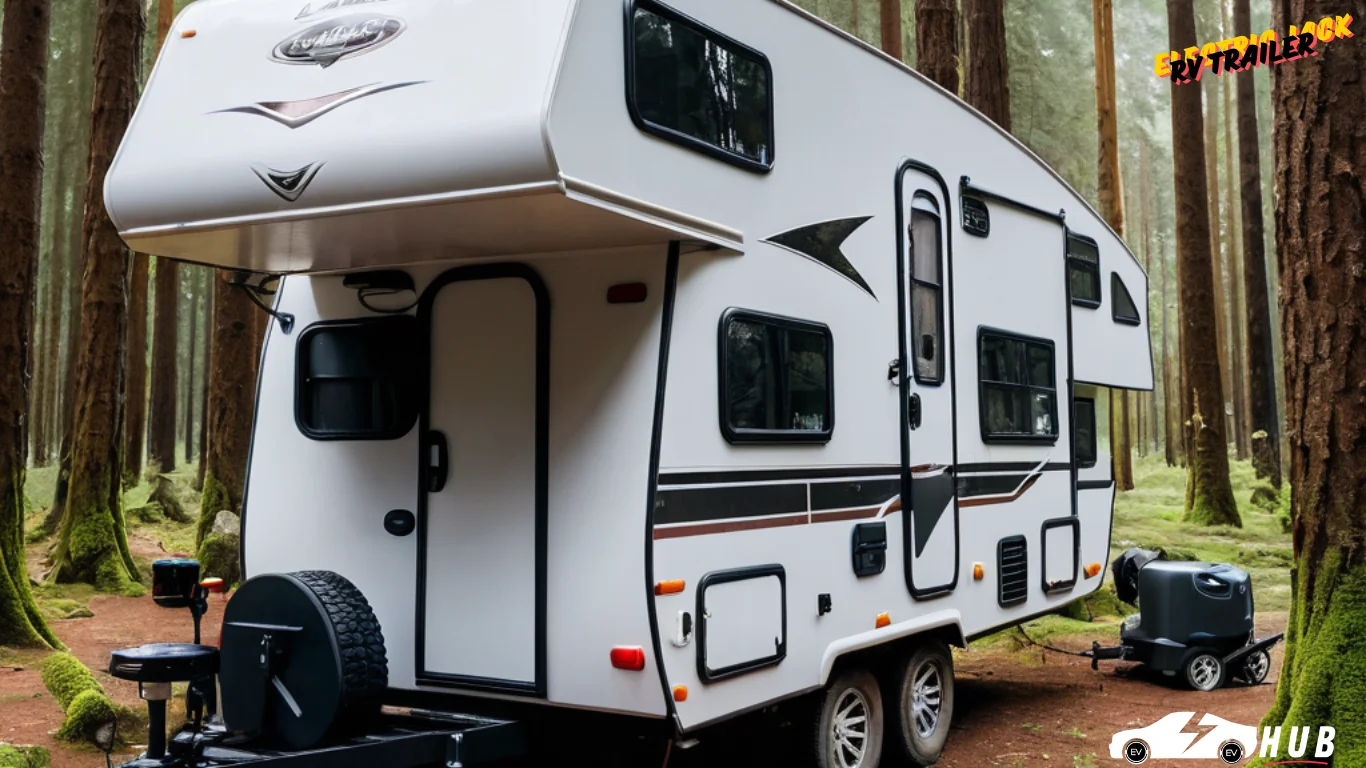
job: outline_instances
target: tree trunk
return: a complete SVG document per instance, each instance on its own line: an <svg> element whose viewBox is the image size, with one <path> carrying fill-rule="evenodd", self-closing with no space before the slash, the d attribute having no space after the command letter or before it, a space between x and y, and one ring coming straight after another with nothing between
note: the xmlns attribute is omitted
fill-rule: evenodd
<svg viewBox="0 0 1366 768"><path fill-rule="evenodd" d="M66 270L58 253L54 249L48 254L49 274L43 313L38 322L44 323L44 333L39 358L41 362L41 380L35 384L36 398L31 408L30 419L37 431L33 441L35 466L45 467L51 462L54 437L54 424L49 416L55 411L56 391L59 380L59 340L61 336L62 306L65 294Z"/></svg>
<svg viewBox="0 0 1366 768"><path fill-rule="evenodd" d="M1168 467L1178 467L1177 448L1180 444L1179 413L1175 407L1177 389L1174 382L1169 337L1169 318L1168 267L1165 246L1160 254L1161 288L1162 307L1161 312L1161 340L1163 375L1164 457Z"/></svg>
<svg viewBox="0 0 1366 768"><path fill-rule="evenodd" d="M153 333L151 399L149 431L149 455L154 471L160 473L173 472L175 465L177 393L177 326L179 319L179 264L169 259L158 259L155 280L155 313Z"/></svg>
<svg viewBox="0 0 1366 768"><path fill-rule="evenodd" d="M915 0L916 48L916 69L924 75L951 93L957 95L959 91L959 76L958 13L956 0Z"/></svg>
<svg viewBox="0 0 1366 768"><path fill-rule="evenodd" d="M1230 483L1222 388L1219 373L1220 364L1214 332L1217 304L1214 284L1205 157L1200 139L1204 133L1200 87L1172 85L1172 129L1177 209L1178 283L1181 294L1181 345L1183 376L1183 413L1190 415L1183 427L1189 436L1186 520L1209 525L1224 524L1242 526ZM1192 0L1167 0L1170 49L1179 51L1197 39Z"/></svg>
<svg viewBox="0 0 1366 768"><path fill-rule="evenodd" d="M194 270L189 276L189 283L193 290L189 322L189 330L187 340L187 354L185 362L185 384L182 396L184 411L184 462L189 463L192 459L195 417L195 393L196 357L198 349L199 335L198 321L203 301L203 293L199 288L198 270Z"/></svg>
<svg viewBox="0 0 1366 768"><path fill-rule="evenodd" d="M122 432L122 392L125 375L129 255L105 207L103 191L107 170L131 117L138 89L139 57L145 24L140 0L99 0L95 50L95 71L89 163L83 230L85 253L82 292L82 337L76 375L77 396L70 482L53 571L58 582L89 582L104 590L126 591L138 576L128 548L121 506Z"/></svg>
<svg viewBox="0 0 1366 768"><path fill-rule="evenodd" d="M25 361L29 360L35 297L34 279L39 264L46 80L50 18L50 0L6 0L0 30L0 357L9 362L0 367L0 645L62 647L40 613L30 590L24 548L24 486L28 455L27 421L31 396Z"/></svg>
<svg viewBox="0 0 1366 768"><path fill-rule="evenodd" d="M1276 250L1280 260L1280 291L1290 463L1292 536L1295 561L1286 650L1275 702L1262 724L1269 727L1337 725L1332 764L1337 768L1366 767L1366 731L1361 730L1361 681L1366 662L1366 635L1360 626L1366 613L1366 517L1362 504L1366 483L1366 453L1360 445L1366 430L1366 403L1361 385L1366 376L1366 213L1366 104L1361 97L1361 73L1366 70L1366 51L1352 39L1316 47L1317 55L1276 68L1273 81ZM1366 4L1300 0L1273 0L1273 29L1343 13L1366 18Z"/></svg>
<svg viewBox="0 0 1366 768"><path fill-rule="evenodd" d="M850 33L857 37L861 38L860 0L849 0L851 17Z"/></svg>
<svg viewBox="0 0 1366 768"><path fill-rule="evenodd" d="M205 349L203 366L201 370L201 388L198 394L200 406L200 427L198 443L198 461L195 488L203 492L207 462L209 428L208 401L212 371L212 357L215 309L214 295L217 272L211 269L204 269L201 281L201 290L204 296L204 322L207 345Z"/></svg>
<svg viewBox="0 0 1366 768"><path fill-rule="evenodd" d="M198 539L201 543L217 513L225 510L240 514L253 416L256 367L255 313L259 312L242 290L231 286L220 273L214 281L214 321L212 330L210 387L205 423L209 432Z"/></svg>
<svg viewBox="0 0 1366 768"><path fill-rule="evenodd" d="M1204 78L1205 102L1204 143L1208 198L1208 211L1211 218L1209 227L1213 265L1213 286L1216 312L1215 324L1221 385L1225 400L1216 405L1221 413L1225 413L1230 401L1231 385L1231 368L1228 320L1225 300L1227 283L1220 224L1217 218L1221 212L1220 204L1217 143L1219 112L1218 77ZM1235 441L1236 423L1226 417L1226 437L1230 443ZM1207 407L1214 408L1216 404L1210 403Z"/></svg>
<svg viewBox="0 0 1366 768"><path fill-rule="evenodd" d="M880 0L880 13L881 45L882 50L890 56L900 61L904 60L901 0ZM857 4L855 4L855 18L857 18Z"/></svg>
<svg viewBox="0 0 1366 768"><path fill-rule="evenodd" d="M1270 306L1264 238L1262 185L1253 72L1233 74L1237 89L1238 135L1242 221L1243 275L1247 319L1246 334L1248 354L1249 415L1253 432L1266 432L1267 461L1255 463L1258 477L1267 477L1278 489L1282 482L1280 449L1281 433L1278 415ZM1249 0L1234 0L1233 31L1235 35L1249 35L1251 30Z"/></svg>
<svg viewBox="0 0 1366 768"><path fill-rule="evenodd" d="M148 383L147 353L148 323L149 255L134 252L132 259L132 271L129 290L129 320L127 346L126 410L124 430L124 457L123 480L125 486L135 485L141 478L145 466L143 458L147 429Z"/></svg>
<svg viewBox="0 0 1366 768"><path fill-rule="evenodd" d="M966 26L968 63L964 88L964 99L1006 131L1011 131L1010 101L1004 9L1004 0L962 0Z"/></svg>
<svg viewBox="0 0 1366 768"><path fill-rule="evenodd" d="M1248 460L1250 452L1250 434L1246 390L1246 360L1244 338L1245 325L1241 260L1241 231L1238 225L1239 213L1234 193L1234 165L1235 161L1233 92L1234 86L1230 77L1220 77L1223 100L1224 158L1224 218L1229 228L1229 245L1226 262L1230 271L1229 299L1230 333L1232 368L1233 404L1236 423L1236 447L1238 460ZM1228 4L1220 0L1225 13L1223 31L1232 30L1232 24Z"/></svg>
<svg viewBox="0 0 1366 768"><path fill-rule="evenodd" d="M1154 255L1153 221L1153 193L1149 152L1149 139L1146 133L1141 136L1139 148L1139 195L1145 270L1149 276L1148 315L1150 322L1153 317L1163 315L1152 311L1152 274L1154 267L1161 269L1161 254ZM1163 382L1155 382L1153 391L1142 396L1146 402L1147 439L1145 445L1145 453L1149 450L1156 451L1160 438L1158 411L1158 398L1163 386ZM1159 295L1157 300L1164 301L1166 297Z"/></svg>

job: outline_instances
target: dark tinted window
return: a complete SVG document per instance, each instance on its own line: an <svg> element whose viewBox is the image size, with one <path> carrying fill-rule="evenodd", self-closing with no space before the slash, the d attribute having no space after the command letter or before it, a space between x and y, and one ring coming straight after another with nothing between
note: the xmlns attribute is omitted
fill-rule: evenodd
<svg viewBox="0 0 1366 768"><path fill-rule="evenodd" d="M298 343L296 402L296 421L303 434L315 439L392 439L407 434L417 415L416 368L416 321L409 316L390 318L313 326L303 332Z"/></svg>
<svg viewBox="0 0 1366 768"><path fill-rule="evenodd" d="M914 374L917 381L924 384L937 384L943 381L944 361L941 324L943 295L941 274L942 254L940 218L932 212L914 207L911 212L910 237L912 252L911 308L912 312L912 354L914 361Z"/></svg>
<svg viewBox="0 0 1366 768"><path fill-rule="evenodd" d="M828 440L833 426L831 340L828 328L814 323L741 313L728 313L722 325L722 429L730 442Z"/></svg>
<svg viewBox="0 0 1366 768"><path fill-rule="evenodd" d="M1117 273L1112 273L1112 317L1115 322L1132 325L1139 325L1141 321L1138 310L1132 297L1121 279Z"/></svg>
<svg viewBox="0 0 1366 768"><path fill-rule="evenodd" d="M1087 468L1095 466L1097 459L1097 450L1096 411L1094 398L1076 398L1074 405L1074 420L1073 429L1076 459L1078 467Z"/></svg>
<svg viewBox="0 0 1366 768"><path fill-rule="evenodd" d="M1053 442L1058 435L1054 346L1051 342L983 330L979 336L980 417L983 440L989 441L1036 440Z"/></svg>
<svg viewBox="0 0 1366 768"><path fill-rule="evenodd" d="M1069 235L1067 239L1067 248L1068 276L1071 300L1075 304L1091 307L1098 307L1101 302L1101 289L1098 247L1093 240L1077 235Z"/></svg>
<svg viewBox="0 0 1366 768"><path fill-rule="evenodd" d="M631 89L630 98L634 116L644 129L663 137L717 153L722 158L746 166L767 170L773 159L773 135L770 86L771 74L767 61L755 51L695 23L657 3L641 0L632 12Z"/></svg>

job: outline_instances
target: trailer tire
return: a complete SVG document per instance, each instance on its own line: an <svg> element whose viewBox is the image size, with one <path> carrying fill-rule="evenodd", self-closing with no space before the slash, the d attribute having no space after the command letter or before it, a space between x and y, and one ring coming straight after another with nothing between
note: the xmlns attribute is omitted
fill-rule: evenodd
<svg viewBox="0 0 1366 768"><path fill-rule="evenodd" d="M1250 685L1260 685L1265 682L1270 670L1270 657L1266 650L1257 650L1246 655L1239 664L1237 676Z"/></svg>
<svg viewBox="0 0 1366 768"><path fill-rule="evenodd" d="M387 653L380 625L367 599L350 581L336 573L328 571L306 571L293 574L312 591L324 605L336 633L345 689L343 696L347 714L371 715L379 709L380 697L388 686Z"/></svg>
<svg viewBox="0 0 1366 768"><path fill-rule="evenodd" d="M1183 667L1183 671L1186 682L1192 689L1204 692L1215 690L1224 684L1226 673L1226 669L1220 657L1206 650L1200 649L1190 655Z"/></svg>
<svg viewBox="0 0 1366 768"><path fill-rule="evenodd" d="M852 667L841 671L826 687L818 699L813 726L813 763L820 768L878 768L884 739L884 720L882 695L876 678L867 669Z"/></svg>
<svg viewBox="0 0 1366 768"><path fill-rule="evenodd" d="M937 639L921 643L897 668L897 717L902 742L908 756L916 765L928 766L938 761L946 744L952 720L954 700L954 675L952 655L948 647Z"/></svg>

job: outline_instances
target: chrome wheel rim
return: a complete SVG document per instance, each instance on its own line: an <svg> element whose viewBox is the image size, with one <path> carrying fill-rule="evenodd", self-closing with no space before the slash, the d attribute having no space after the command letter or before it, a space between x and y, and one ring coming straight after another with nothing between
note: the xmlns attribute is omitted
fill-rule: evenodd
<svg viewBox="0 0 1366 768"><path fill-rule="evenodd" d="M941 714L943 691L943 675L939 665L930 659L914 671L911 695L911 714L916 734L923 740L929 739L937 729Z"/></svg>
<svg viewBox="0 0 1366 768"><path fill-rule="evenodd" d="M1211 690L1217 682L1219 674L1219 663L1213 656L1203 655L1192 662L1191 669L1191 676L1196 688L1203 690Z"/></svg>
<svg viewBox="0 0 1366 768"><path fill-rule="evenodd" d="M853 688L848 688L838 697L830 725L829 750L832 764L844 768L858 768L862 765L868 744L868 733L869 703L861 692Z"/></svg>
<svg viewBox="0 0 1366 768"><path fill-rule="evenodd" d="M1265 679L1269 666L1269 657L1265 652L1259 651L1250 655L1247 660L1245 665L1245 669L1249 682L1255 683L1259 683Z"/></svg>

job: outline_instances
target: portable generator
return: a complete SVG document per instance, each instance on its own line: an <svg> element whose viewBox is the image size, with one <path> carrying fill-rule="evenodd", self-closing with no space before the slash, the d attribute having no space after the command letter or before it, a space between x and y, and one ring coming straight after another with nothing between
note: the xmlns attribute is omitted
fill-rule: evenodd
<svg viewBox="0 0 1366 768"><path fill-rule="evenodd" d="M1137 662L1171 677L1181 673L1189 687L1206 692L1220 687L1233 677L1253 686L1264 682L1270 670L1269 649L1283 637L1280 633L1259 640L1255 636L1251 576L1235 566L1219 563L1162 561L1158 552L1133 548L1120 555L1112 565L1117 595L1121 601L1138 605L1140 613L1127 617L1122 624L1119 647L1103 647L1096 643L1084 655L1091 657L1093 670L1101 659Z"/></svg>

